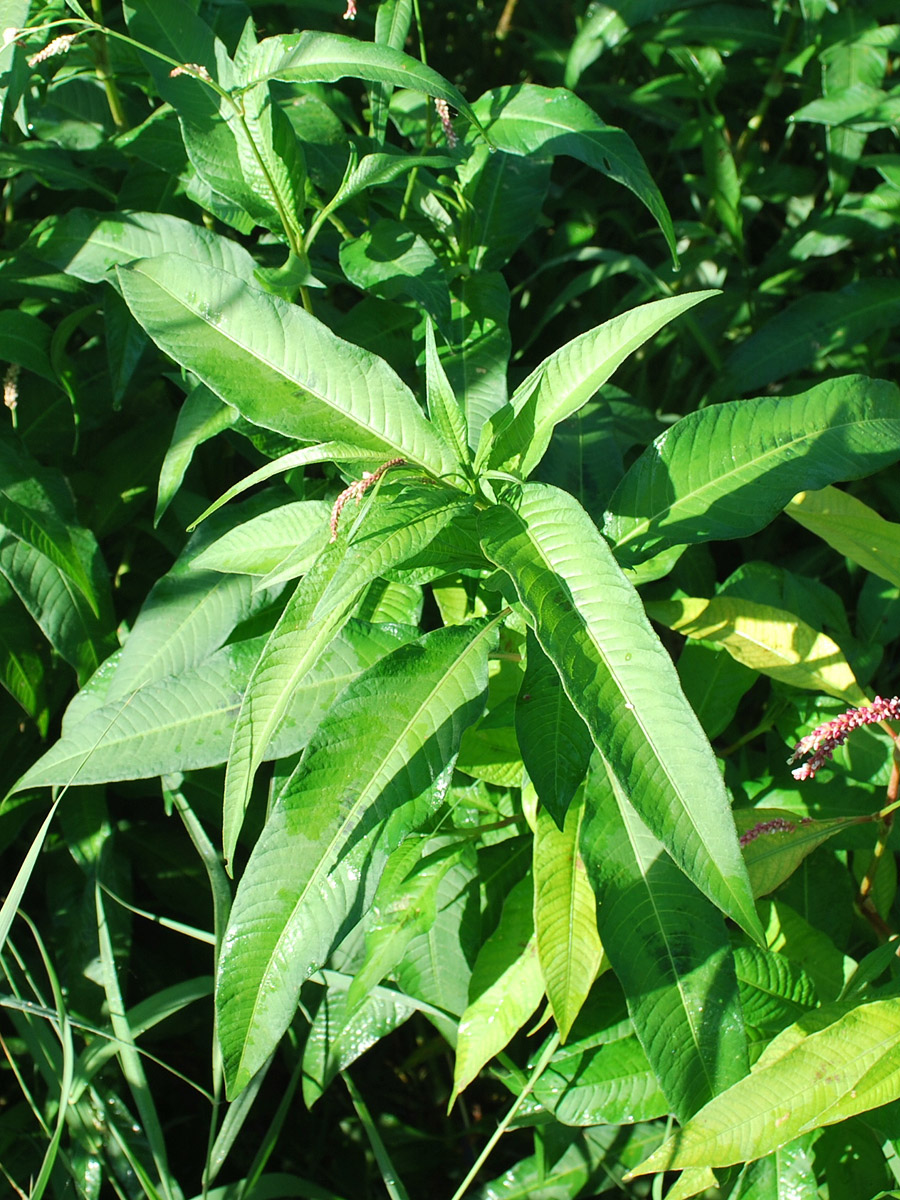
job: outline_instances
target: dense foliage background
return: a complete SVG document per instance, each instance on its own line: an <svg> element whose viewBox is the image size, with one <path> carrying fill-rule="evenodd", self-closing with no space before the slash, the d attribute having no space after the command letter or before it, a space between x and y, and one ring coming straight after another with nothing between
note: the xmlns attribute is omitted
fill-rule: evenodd
<svg viewBox="0 0 900 1200"><path fill-rule="evenodd" d="M449 3L361 0L352 22L336 0L260 4L238 0L0 0L0 170L3 178L0 355L6 369L0 451L0 839L4 873L0 1165L15 1194L94 1197L655 1196L872 1198L900 1194L900 1011L895 834L900 548L897 231L900 220L896 4L799 0Z"/></svg>

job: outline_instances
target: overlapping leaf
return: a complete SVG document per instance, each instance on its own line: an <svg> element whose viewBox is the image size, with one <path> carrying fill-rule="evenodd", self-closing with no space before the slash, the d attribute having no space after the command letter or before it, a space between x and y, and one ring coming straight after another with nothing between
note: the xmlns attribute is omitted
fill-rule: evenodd
<svg viewBox="0 0 900 1200"><path fill-rule="evenodd" d="M641 562L666 546L746 536L762 528L778 514L797 491L864 476L900 458L900 393L893 383L851 375L820 383L800 395L730 402L694 411L658 436L626 474L609 501L604 530L623 566Z"/></svg>
<svg viewBox="0 0 900 1200"><path fill-rule="evenodd" d="M723 920L664 852L613 775L602 762L597 762L588 780L580 847L597 899L598 928L605 951L623 987L636 1032L674 1113L684 1119L746 1073L749 1061L731 948Z"/></svg>
<svg viewBox="0 0 900 1200"><path fill-rule="evenodd" d="M435 808L444 792L432 786L454 757L464 728L481 712L487 691L487 651L494 636L491 624L481 620L470 625L437 630L387 656L345 689L320 725L301 762L279 794L237 891L217 982L218 1026L231 1096L239 1092L268 1057L292 1017L301 983L323 962L345 922L355 911L357 920L369 902L389 851Z"/></svg>
<svg viewBox="0 0 900 1200"><path fill-rule="evenodd" d="M571 702L583 719L626 795L684 872L726 913L754 933L758 925L724 787L712 751L682 693L670 657L651 630L638 595L623 576L608 547L584 511L570 496L546 485L526 484L507 502L483 513L479 522L483 547L488 557L510 575L545 653L555 664Z"/></svg>
<svg viewBox="0 0 900 1200"><path fill-rule="evenodd" d="M421 412L411 392L383 359L339 338L302 309L252 287L226 272L167 253L120 272L122 292L137 320L164 351L195 374L251 422L306 442L341 439L391 458L400 457L437 476L453 470L454 457Z"/></svg>

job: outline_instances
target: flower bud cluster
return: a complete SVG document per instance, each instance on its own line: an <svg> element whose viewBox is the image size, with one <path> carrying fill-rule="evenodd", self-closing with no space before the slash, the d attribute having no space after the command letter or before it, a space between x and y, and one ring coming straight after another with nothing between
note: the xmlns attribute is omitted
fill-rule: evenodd
<svg viewBox="0 0 900 1200"><path fill-rule="evenodd" d="M830 760L835 749L844 742L852 731L862 726L887 720L900 720L900 696L887 699L877 697L870 705L850 710L828 722L821 724L797 743L787 763L792 763L807 754L811 755L808 761L792 771L794 778L800 781L814 778L816 772Z"/></svg>

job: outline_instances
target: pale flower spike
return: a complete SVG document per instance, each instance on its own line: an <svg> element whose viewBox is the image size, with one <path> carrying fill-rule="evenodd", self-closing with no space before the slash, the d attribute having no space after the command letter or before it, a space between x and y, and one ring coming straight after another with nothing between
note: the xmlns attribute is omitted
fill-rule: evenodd
<svg viewBox="0 0 900 1200"><path fill-rule="evenodd" d="M877 696L871 705L849 710L831 721L821 724L797 743L787 763L792 763L807 754L812 755L808 761L792 771L792 775L799 781L814 778L817 771L831 759L835 749L843 743L852 731L862 726L888 720L900 720L900 697L894 697L888 700Z"/></svg>
<svg viewBox="0 0 900 1200"><path fill-rule="evenodd" d="M190 75L211 83L211 77L207 68L201 64L191 63L186 63L174 68L170 72L170 78L174 78L184 74Z"/></svg>
<svg viewBox="0 0 900 1200"><path fill-rule="evenodd" d="M441 121L442 127L447 141L450 148L453 149L458 145L458 139L451 122L448 104L446 100L436 98L434 101L435 108Z"/></svg>
<svg viewBox="0 0 900 1200"><path fill-rule="evenodd" d="M28 66L32 67L50 58L67 52L77 37L77 33L58 36L40 51L30 56L27 60Z"/></svg>
<svg viewBox="0 0 900 1200"><path fill-rule="evenodd" d="M346 10L343 15L343 20L354 20L357 15L357 8L355 0L347 0L347 5Z"/></svg>
<svg viewBox="0 0 900 1200"><path fill-rule="evenodd" d="M19 364L10 364L5 374L3 384L3 401L6 408L14 413L18 404L18 379L21 369Z"/></svg>

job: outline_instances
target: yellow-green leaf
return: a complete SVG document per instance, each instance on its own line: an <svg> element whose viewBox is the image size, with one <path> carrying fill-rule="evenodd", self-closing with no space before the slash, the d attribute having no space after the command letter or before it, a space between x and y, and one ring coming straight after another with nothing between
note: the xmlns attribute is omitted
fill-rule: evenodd
<svg viewBox="0 0 900 1200"><path fill-rule="evenodd" d="M721 596L710 599L699 597L646 604L648 615L665 625L691 638L700 638L721 644L735 659L760 672L792 686L828 693L855 707L868 701L840 647L827 635L814 629L790 612L735 597Z"/></svg>
<svg viewBox="0 0 900 1200"><path fill-rule="evenodd" d="M836 551L881 578L900 587L900 523L887 521L867 505L853 496L829 486L818 490L797 493L784 511L802 526L822 539Z"/></svg>

